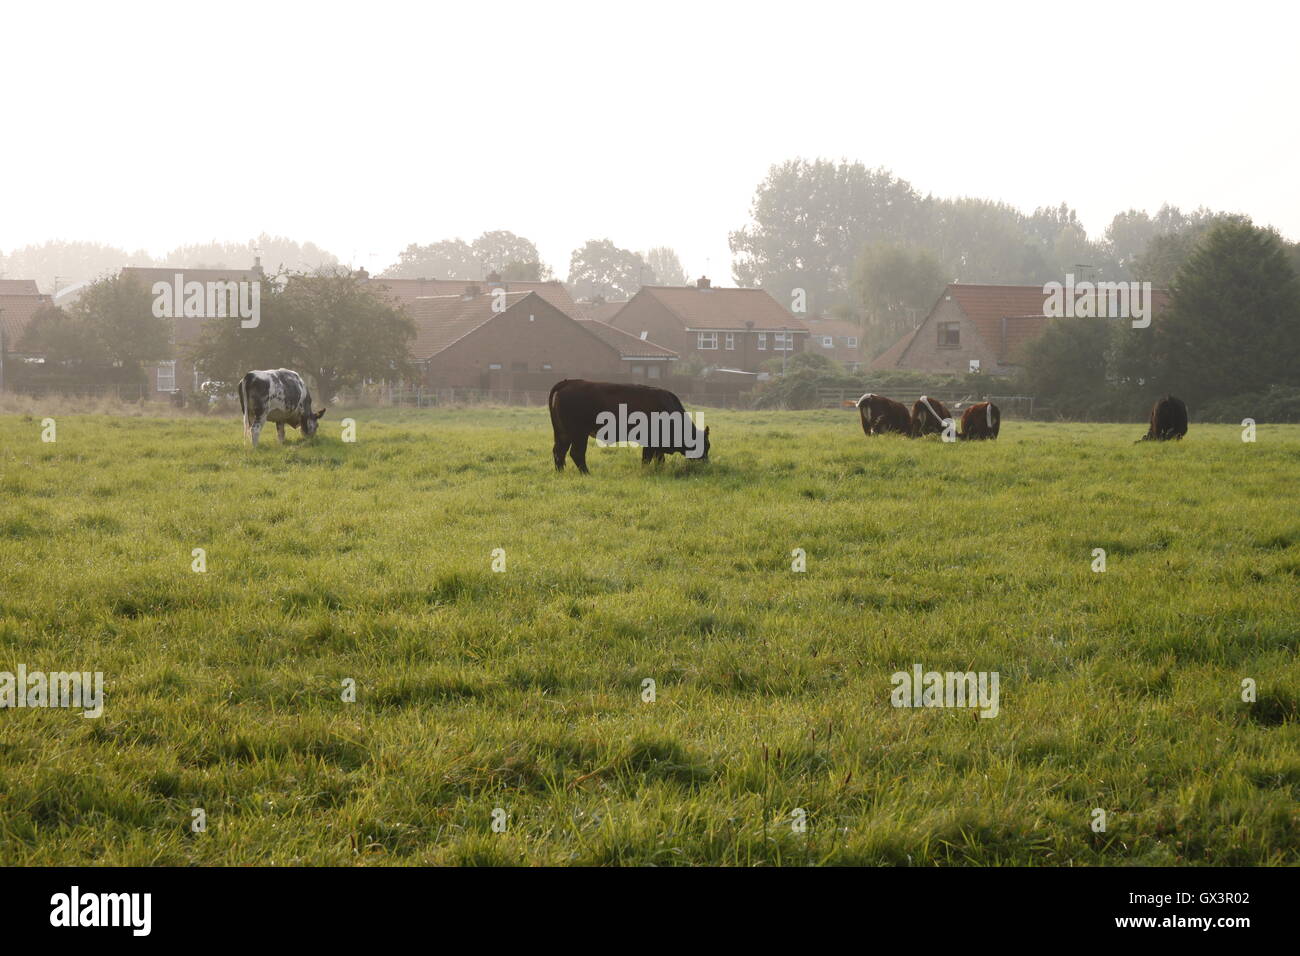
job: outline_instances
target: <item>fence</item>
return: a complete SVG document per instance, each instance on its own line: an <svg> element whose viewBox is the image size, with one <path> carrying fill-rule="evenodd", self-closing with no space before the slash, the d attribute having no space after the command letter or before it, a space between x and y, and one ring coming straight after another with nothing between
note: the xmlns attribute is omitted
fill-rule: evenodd
<svg viewBox="0 0 1300 956"><path fill-rule="evenodd" d="M76 398L96 398L113 399L125 403L155 402L162 403L169 403L170 399L167 393L158 393L148 384L99 384L95 385L75 384L26 384L5 389L8 393L41 398L52 396Z"/></svg>
<svg viewBox="0 0 1300 956"><path fill-rule="evenodd" d="M966 407L973 403L986 400L994 402L1005 417L1031 419L1034 411L1034 397L1017 395L1011 396L979 396L972 394L961 395L926 392L927 397L943 402L949 409L954 410ZM817 390L818 406L824 408L854 408L863 391L856 388L830 388L824 387ZM890 397L910 407L921 396L921 392L896 393Z"/></svg>

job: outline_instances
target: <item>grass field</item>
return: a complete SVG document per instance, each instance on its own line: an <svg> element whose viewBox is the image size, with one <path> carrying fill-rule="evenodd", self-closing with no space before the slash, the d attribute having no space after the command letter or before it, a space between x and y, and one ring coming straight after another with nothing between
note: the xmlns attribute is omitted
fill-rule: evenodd
<svg viewBox="0 0 1300 956"><path fill-rule="evenodd" d="M591 450L591 476L553 473L544 409L354 412L357 442L342 443L334 409L314 442L244 448L237 420L57 416L57 442L41 443L41 415L0 417L0 671L103 671L104 716L63 709L0 709L0 862L7 864L1294 864L1300 861L1300 426L1261 426L1254 445L1236 427L1196 425L1181 444L1133 444L1145 426L1006 423L996 444L864 438L852 412L711 412L713 460L643 469L633 449ZM892 673L925 670L998 672L1000 713L891 707ZM206 549L206 574L191 570L193 548ZM1257 681L1258 700L1242 702L1243 679ZM807 572L792 572L793 549L806 551ZM193 809L206 811L207 832L192 832ZM1106 572L1093 572L1093 548L1106 549ZM492 830L495 809L507 813L505 833ZM1106 831L1093 830L1094 809L1106 810Z"/></svg>

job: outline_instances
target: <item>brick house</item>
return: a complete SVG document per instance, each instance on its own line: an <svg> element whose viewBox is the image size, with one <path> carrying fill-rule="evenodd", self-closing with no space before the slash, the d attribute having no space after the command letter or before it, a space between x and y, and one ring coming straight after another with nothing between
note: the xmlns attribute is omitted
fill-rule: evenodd
<svg viewBox="0 0 1300 956"><path fill-rule="evenodd" d="M455 295L417 297L409 310L418 330L411 347L411 361L417 366L421 383L427 387L458 387L498 390L507 389L545 391L565 376L633 381L663 378L677 355L670 350L594 321L576 321L537 291L510 291L499 297L480 287Z"/></svg>
<svg viewBox="0 0 1300 956"><path fill-rule="evenodd" d="M805 348L809 333L806 326L762 289L713 288L707 278L700 278L695 285L682 287L643 286L631 300L610 319L611 326L674 351L684 359L698 359L710 366L756 372L765 361L798 353Z"/></svg>
<svg viewBox="0 0 1300 956"><path fill-rule="evenodd" d="M565 286L559 280L541 281L504 281L495 271L482 280L442 279L369 278L362 269L361 275L378 289L406 307L409 315L417 300L421 298L471 294L503 288L507 293L520 292L534 292L568 315L576 318L584 316Z"/></svg>
<svg viewBox="0 0 1300 956"><path fill-rule="evenodd" d="M1008 376L1016 371L1024 345L1041 335L1051 320L1043 314L1047 295L1041 286L988 285L955 283L946 288L921 324L903 336L868 365L873 370L902 369L941 373L966 373L972 370L971 362L977 362L980 373ZM1152 295L1153 314L1157 315L1168 303L1168 293L1156 289Z"/></svg>
<svg viewBox="0 0 1300 956"><path fill-rule="evenodd" d="M201 339L204 318L178 316L170 320L172 327L170 339L172 358L143 367L147 384L154 399L163 400L180 390L188 395L197 393L202 382L202 377L187 353ZM173 286L177 275L183 276L184 282L224 282L261 281L266 278L259 259L250 269L196 269L180 267L125 267L120 271L123 278L134 277L150 295L151 304L153 284L161 281Z"/></svg>
<svg viewBox="0 0 1300 956"><path fill-rule="evenodd" d="M862 330L855 322L827 318L803 319L809 331L807 349L810 353L823 355L845 367L847 371L854 372L860 371L865 361L862 346Z"/></svg>

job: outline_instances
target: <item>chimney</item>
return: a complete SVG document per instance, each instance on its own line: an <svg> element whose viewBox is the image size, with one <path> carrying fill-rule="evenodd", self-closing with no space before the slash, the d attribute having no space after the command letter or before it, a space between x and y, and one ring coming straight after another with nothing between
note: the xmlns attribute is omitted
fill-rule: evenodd
<svg viewBox="0 0 1300 956"><path fill-rule="evenodd" d="M465 287L463 298L467 300L477 297L481 291L480 286L476 284L470 284Z"/></svg>
<svg viewBox="0 0 1300 956"><path fill-rule="evenodd" d="M254 264L251 271L260 277L264 275L264 270L262 266L260 255L255 257Z"/></svg>
<svg viewBox="0 0 1300 956"><path fill-rule="evenodd" d="M702 276L697 279L696 286L698 290L706 290L711 288L711 281L706 277Z"/></svg>
<svg viewBox="0 0 1300 956"><path fill-rule="evenodd" d="M502 276L496 271L494 270L487 275L486 280L489 288L494 288L502 285Z"/></svg>
<svg viewBox="0 0 1300 956"><path fill-rule="evenodd" d="M355 275L363 282L368 281L369 277L368 271L363 266L356 271Z"/></svg>

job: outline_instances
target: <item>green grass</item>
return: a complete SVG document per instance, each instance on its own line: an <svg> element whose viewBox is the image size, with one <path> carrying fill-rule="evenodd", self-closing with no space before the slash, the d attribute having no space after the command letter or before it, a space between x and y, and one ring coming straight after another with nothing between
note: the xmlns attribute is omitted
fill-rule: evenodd
<svg viewBox="0 0 1300 956"><path fill-rule="evenodd" d="M1262 426L1253 445L1235 427L1195 425L1182 444L1132 444L1144 426L1006 424L997 444L864 438L852 412L710 412L714 461L643 468L633 449L591 450L592 475L554 474L544 409L355 413L359 441L345 445L328 417L316 442L244 448L237 420L59 417L57 444L40 443L40 417L0 417L0 670L103 671L106 713L96 721L64 709L0 710L0 862L7 864L1275 864L1300 862L1300 667L1300 426ZM890 674L912 667L1000 673L1000 715L981 720L969 710L892 708ZM190 832L191 809L207 810L208 832ZM192 548L206 548L208 573L191 572ZM1258 681L1258 702L1241 702L1242 679ZM1107 572L1092 573L1092 549L1107 549ZM792 549L807 551L807 573L791 572ZM510 814L506 833L491 831L494 807ZM1089 828L1094 807L1109 813L1104 834ZM792 809L807 811L807 833L791 831ZM642 679L657 681L657 701L641 702ZM506 572L491 571L492 549L506 549ZM357 702L340 700L344 679L356 680Z"/></svg>

